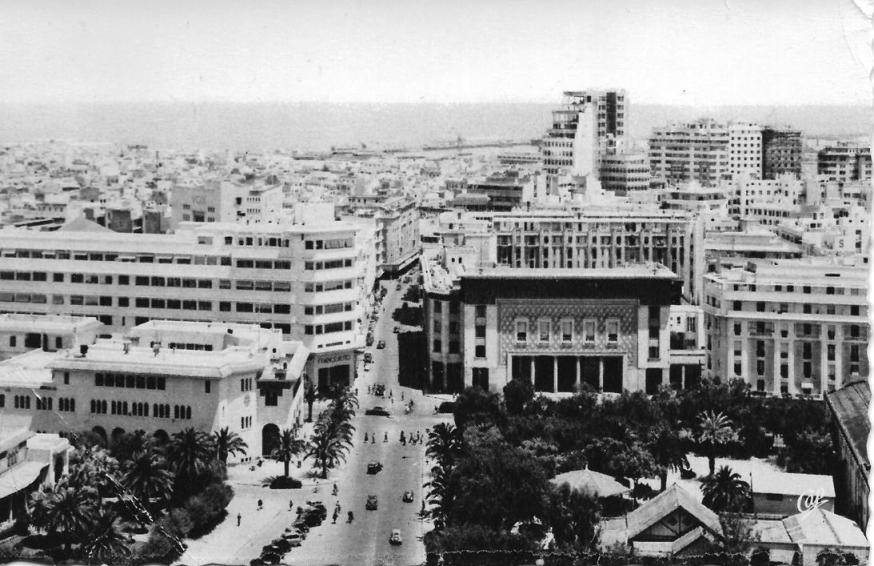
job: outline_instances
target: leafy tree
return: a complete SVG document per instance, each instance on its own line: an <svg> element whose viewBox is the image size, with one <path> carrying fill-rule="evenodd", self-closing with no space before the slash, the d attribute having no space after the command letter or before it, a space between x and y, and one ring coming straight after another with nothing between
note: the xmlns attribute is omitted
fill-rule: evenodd
<svg viewBox="0 0 874 566"><path fill-rule="evenodd" d="M785 454L787 471L796 473L817 474L831 474L835 455L834 448L831 437L827 432L819 432L808 427L796 435L791 435L786 438L786 447Z"/></svg>
<svg viewBox="0 0 874 566"><path fill-rule="evenodd" d="M226 465L229 456L237 454L246 455L248 447L246 442L235 433L231 431L227 426L213 433L213 440L216 456L223 465Z"/></svg>
<svg viewBox="0 0 874 566"><path fill-rule="evenodd" d="M427 552L435 553L465 550L509 550L530 551L535 550L536 545L521 535L516 535L481 525L469 524L460 526L431 531L425 535L424 540Z"/></svg>
<svg viewBox="0 0 874 566"><path fill-rule="evenodd" d="M753 528L753 521L737 513L724 513L720 515L720 521L723 532L723 538L721 542L722 550L729 553L737 553L746 554L753 545L758 542L760 537Z"/></svg>
<svg viewBox="0 0 874 566"><path fill-rule="evenodd" d="M212 437L202 431L189 427L173 435L167 450L167 458L176 474L176 488L173 495L178 499L197 491L196 486L204 484L204 479L213 472L211 465L215 451L213 444Z"/></svg>
<svg viewBox="0 0 874 566"><path fill-rule="evenodd" d="M142 451L145 447L149 440L145 432L140 429L132 433L124 433L114 441L109 453L119 462L124 462L131 459L135 453Z"/></svg>
<svg viewBox="0 0 874 566"><path fill-rule="evenodd" d="M597 542L600 507L598 499L593 495L575 490L565 483L559 486L552 486L547 496L548 500L546 523L551 527L556 540L560 548L577 551L592 550Z"/></svg>
<svg viewBox="0 0 874 566"><path fill-rule="evenodd" d="M126 466L122 483L128 490L148 507L153 508L170 499L173 492L174 475L169 469L168 464L161 453L149 444L140 451L134 454Z"/></svg>
<svg viewBox="0 0 874 566"><path fill-rule="evenodd" d="M665 491L667 484L667 476L669 471L673 470L678 471L689 467L684 439L691 434L687 431L678 430L661 423L649 436L645 444L645 448L653 457L655 463L658 467L660 482L660 491Z"/></svg>
<svg viewBox="0 0 874 566"><path fill-rule="evenodd" d="M305 450L306 444L302 439L298 439L292 429L286 428L281 433L279 439L279 445L271 452L271 457L279 461L282 461L284 465L284 477L289 477L289 466L291 459Z"/></svg>
<svg viewBox="0 0 874 566"><path fill-rule="evenodd" d="M751 495L749 484L741 479L740 475L727 466L722 466L716 473L704 478L701 488L704 496L703 501L704 505L717 512L738 512L744 510L750 501Z"/></svg>
<svg viewBox="0 0 874 566"><path fill-rule="evenodd" d="M556 472L556 468L559 455L559 451L555 444L541 437L523 441L520 448L537 460L549 476L554 476Z"/></svg>
<svg viewBox="0 0 874 566"><path fill-rule="evenodd" d="M118 528L116 515L104 512L96 517L90 533L82 545L82 553L91 561L97 561L103 563L113 563L116 559L130 556L131 551L128 545L128 539Z"/></svg>
<svg viewBox="0 0 874 566"><path fill-rule="evenodd" d="M640 442L635 442L630 446L623 444L623 450L613 453L610 457L608 464L609 473L615 476L629 478L633 480L635 486L637 486L638 481L643 478L653 477L658 474L659 469L652 455L645 448Z"/></svg>
<svg viewBox="0 0 874 566"><path fill-rule="evenodd" d="M713 475L715 468L715 459L718 452L728 444L737 440L737 434L734 429L732 421L723 413L716 413L712 411L705 411L700 414L698 418L698 426L699 430L697 439L707 455L710 475Z"/></svg>
<svg viewBox="0 0 874 566"><path fill-rule="evenodd" d="M459 394L455 402L454 411L455 426L463 431L466 425L481 423L502 425L504 421L499 395L487 392L478 387L468 387Z"/></svg>
<svg viewBox="0 0 874 566"><path fill-rule="evenodd" d="M513 415L518 415L522 413L526 405L534 396L534 391L533 387L529 381L514 378L507 383L503 390L504 405L508 414Z"/></svg>
<svg viewBox="0 0 874 566"><path fill-rule="evenodd" d="M446 515L449 526L474 523L494 529L509 530L516 522L529 520L536 516L542 516L548 485L544 471L534 458L525 452L508 444L489 429L484 430L470 429L478 438L465 439L466 456L457 463L449 477L447 488L453 502Z"/></svg>

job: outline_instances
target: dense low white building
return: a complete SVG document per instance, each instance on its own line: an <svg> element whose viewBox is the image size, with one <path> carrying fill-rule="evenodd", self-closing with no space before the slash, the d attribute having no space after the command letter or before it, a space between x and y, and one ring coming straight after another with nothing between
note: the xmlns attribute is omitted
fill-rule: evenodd
<svg viewBox="0 0 874 566"><path fill-rule="evenodd" d="M134 328L124 339L99 339L92 344L58 352L35 350L0 363L0 400L4 418L0 426L63 433L92 430L110 442L121 433L139 430L165 438L188 427L211 432L226 427L240 436L249 445L249 455L267 453L274 447L280 430L299 421L303 394L303 378L309 350L299 342L285 341L279 331L262 329L255 325L153 321Z"/></svg>

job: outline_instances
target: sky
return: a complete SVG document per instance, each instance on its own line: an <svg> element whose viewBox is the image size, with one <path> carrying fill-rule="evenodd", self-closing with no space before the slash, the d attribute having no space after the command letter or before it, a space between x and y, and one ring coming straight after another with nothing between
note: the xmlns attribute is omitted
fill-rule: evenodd
<svg viewBox="0 0 874 566"><path fill-rule="evenodd" d="M277 102L555 102L563 90L604 87L625 88L632 102L680 105L742 105L871 104L872 26L851 0L447 0L230 1L0 0L0 103L178 101Z"/></svg>

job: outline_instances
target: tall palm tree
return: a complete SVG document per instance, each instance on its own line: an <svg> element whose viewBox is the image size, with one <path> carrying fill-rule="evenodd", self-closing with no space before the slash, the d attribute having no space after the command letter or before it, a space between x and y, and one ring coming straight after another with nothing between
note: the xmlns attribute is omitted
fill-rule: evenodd
<svg viewBox="0 0 874 566"><path fill-rule="evenodd" d="M649 436L646 446L653 457L659 469L660 485L660 490L665 492L668 472L672 470L681 470L689 467L685 446L683 441L688 432L684 431L678 431L666 425L661 425Z"/></svg>
<svg viewBox="0 0 874 566"><path fill-rule="evenodd" d="M439 423L428 432L428 436L426 452L427 456L436 460L439 466L448 469L452 467L455 461L462 451L462 438L460 432L454 425L447 423Z"/></svg>
<svg viewBox="0 0 874 566"><path fill-rule="evenodd" d="M128 540L118 528L116 516L110 513L101 513L96 518L89 537L82 545L83 554L91 561L103 563L110 563L119 558L130 556L131 550L128 546Z"/></svg>
<svg viewBox="0 0 874 566"><path fill-rule="evenodd" d="M715 471L715 458L718 450L723 446L729 443L737 440L737 433L734 428L731 420L722 412L716 413L713 411L704 411L698 415L699 422L698 425L699 430L697 439L704 449L708 458L709 470L711 476Z"/></svg>
<svg viewBox="0 0 874 566"><path fill-rule="evenodd" d="M175 471L177 482L181 482L184 492L190 489L198 479L204 475L210 468L214 452L212 438L204 432L189 427L180 432L174 434L167 449L167 459Z"/></svg>
<svg viewBox="0 0 874 566"><path fill-rule="evenodd" d="M314 385L311 382L308 376L304 375L304 385L305 389L304 394L304 399L308 406L308 415L305 422L312 422L312 415L313 405L317 398L316 389Z"/></svg>
<svg viewBox="0 0 874 566"><path fill-rule="evenodd" d="M323 479L327 478L327 469L345 460L346 454L352 443L352 435L354 431L354 426L347 422L336 422L328 413L320 418L316 424L314 432L309 442L305 458L313 458L321 470L321 475Z"/></svg>
<svg viewBox="0 0 874 566"><path fill-rule="evenodd" d="M289 465L291 459L305 450L306 446L306 442L296 437L295 433L291 428L286 428L281 432L279 440L279 446L271 452L271 457L284 463L284 476L289 477Z"/></svg>
<svg viewBox="0 0 874 566"><path fill-rule="evenodd" d="M227 465L228 456L238 454L246 455L248 446L247 443L235 433L231 431L227 426L213 433L213 440L216 451L216 456L223 465Z"/></svg>
<svg viewBox="0 0 874 566"><path fill-rule="evenodd" d="M450 486L450 482L449 471L440 465L432 467L431 473L431 479L422 486L429 489L425 498L432 507L426 512L434 521L435 529L439 530L447 526L450 511L453 501L453 491Z"/></svg>
<svg viewBox="0 0 874 566"><path fill-rule="evenodd" d="M721 466L717 472L704 479L701 486L704 505L719 513L725 511L742 511L751 496L750 487L748 483L742 480L740 474L733 472L729 466Z"/></svg>
<svg viewBox="0 0 874 566"><path fill-rule="evenodd" d="M131 491L139 500L145 502L148 507L159 505L168 500L172 496L174 476L163 456L149 444L144 449L134 454L127 466L122 481L124 487Z"/></svg>

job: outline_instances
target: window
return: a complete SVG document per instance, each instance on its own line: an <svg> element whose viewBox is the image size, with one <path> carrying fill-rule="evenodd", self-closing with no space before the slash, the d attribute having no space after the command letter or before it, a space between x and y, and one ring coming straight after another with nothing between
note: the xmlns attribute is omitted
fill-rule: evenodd
<svg viewBox="0 0 874 566"><path fill-rule="evenodd" d="M442 301L437 300L433 300L432 302L433 310L434 313L442 313Z"/></svg>
<svg viewBox="0 0 874 566"><path fill-rule="evenodd" d="M560 324L561 338L562 342L568 343L573 340L573 321L569 319L563 319Z"/></svg>
<svg viewBox="0 0 874 566"><path fill-rule="evenodd" d="M518 320L516 323L516 342L527 342L528 329L528 325L527 321L522 320Z"/></svg>
<svg viewBox="0 0 874 566"><path fill-rule="evenodd" d="M486 346L484 345L476 345L475 348L475 357L478 358L485 358L486 356Z"/></svg>
<svg viewBox="0 0 874 566"><path fill-rule="evenodd" d="M606 325L607 342L614 344L618 342L619 328L619 321L614 319L610 320L607 320Z"/></svg>
<svg viewBox="0 0 874 566"><path fill-rule="evenodd" d="M549 320L539 320L538 323L538 340L541 342L549 342L550 338L551 329L551 325Z"/></svg>
<svg viewBox="0 0 874 566"><path fill-rule="evenodd" d="M741 335L742 330L742 326L741 323L734 323L734 329L733 327L734 335L738 336Z"/></svg>
<svg viewBox="0 0 874 566"><path fill-rule="evenodd" d="M596 338L596 322L593 320L585 320L583 324L583 338L585 343L594 343Z"/></svg>
<svg viewBox="0 0 874 566"><path fill-rule="evenodd" d="M484 305L476 305L475 308L475 316L478 318L484 318L486 315L486 306Z"/></svg>
<svg viewBox="0 0 874 566"><path fill-rule="evenodd" d="M486 326L484 325L476 325L475 328L475 337L478 338L485 338L486 334Z"/></svg>
<svg viewBox="0 0 874 566"><path fill-rule="evenodd" d="M12 348L16 347L17 341L17 337L15 336L10 336L9 341L9 346Z"/></svg>
<svg viewBox="0 0 874 566"><path fill-rule="evenodd" d="M851 316L858 316L860 311L858 305L852 305L850 308L850 312Z"/></svg>

